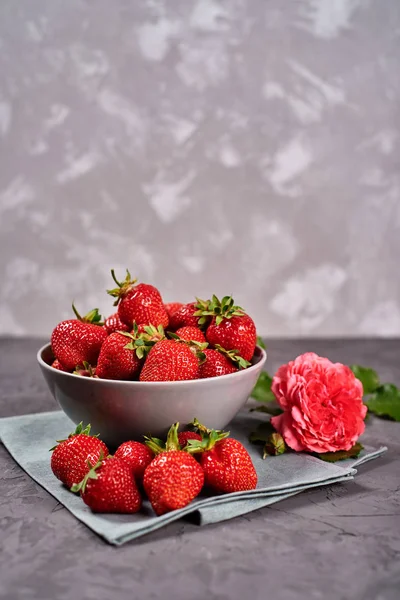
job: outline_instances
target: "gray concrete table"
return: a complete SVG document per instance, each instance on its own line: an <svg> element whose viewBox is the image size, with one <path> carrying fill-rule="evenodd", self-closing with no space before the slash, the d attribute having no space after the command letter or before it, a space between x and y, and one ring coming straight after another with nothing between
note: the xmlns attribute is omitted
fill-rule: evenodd
<svg viewBox="0 0 400 600"><path fill-rule="evenodd" d="M202 528L182 521L120 548L109 546L79 522L33 481L15 464L4 448L0 446L1 571L0 576L0 598L24 598L45 600L114 599L186 599L229 600L240 598L271 600L306 598L380 600L397 600L400 596L400 424L371 418L364 440L373 445L386 444L390 449L385 456L361 468L355 481L305 493L276 505L227 522ZM2 338L0 342L0 417L49 410L56 408L35 361L35 352L42 340ZM270 340L268 344L268 369L271 373L281 364L308 350L313 350L332 359L347 363L359 363L375 367L383 379L400 384L400 340L312 340L280 341Z"/></svg>

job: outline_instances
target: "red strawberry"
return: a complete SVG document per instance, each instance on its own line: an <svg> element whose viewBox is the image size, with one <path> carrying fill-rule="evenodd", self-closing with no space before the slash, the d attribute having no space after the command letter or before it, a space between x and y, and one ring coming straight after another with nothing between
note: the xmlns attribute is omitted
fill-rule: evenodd
<svg viewBox="0 0 400 600"><path fill-rule="evenodd" d="M236 372L238 370L227 356L217 350L209 349L205 349L203 352L207 358L199 365L199 375L201 379L205 378L216 377Z"/></svg>
<svg viewBox="0 0 400 600"><path fill-rule="evenodd" d="M205 343L206 341L204 334L198 327L186 326L180 328L175 332L177 336L181 339L187 341L196 341L201 343Z"/></svg>
<svg viewBox="0 0 400 600"><path fill-rule="evenodd" d="M189 431L183 431L178 433L178 442L181 449L184 449L187 445L189 440L196 440L201 441L202 439L201 435L195 432Z"/></svg>
<svg viewBox="0 0 400 600"><path fill-rule="evenodd" d="M137 482L142 482L145 469L154 458L154 453L145 444L134 441L127 441L120 445L114 454L115 458L119 458L127 463L131 469L134 477Z"/></svg>
<svg viewBox="0 0 400 600"><path fill-rule="evenodd" d="M167 312L169 319L171 319L171 316L178 310L183 306L183 304L179 302L173 302L169 303L163 304Z"/></svg>
<svg viewBox="0 0 400 600"><path fill-rule="evenodd" d="M132 280L128 270L124 282L119 282L115 276L114 270L111 270L112 276L118 287L107 292L118 299L113 303L118 306L118 314L122 322L131 325L135 321L137 325L142 324L152 324L157 327L159 324L166 328L169 322L168 315L164 306L160 293L154 286L142 283L135 286L136 280Z"/></svg>
<svg viewBox="0 0 400 600"><path fill-rule="evenodd" d="M184 305L178 310L170 317L169 329L172 331L176 331L177 329L189 326L198 328L199 317L193 316L199 309L196 302L192 302Z"/></svg>
<svg viewBox="0 0 400 600"><path fill-rule="evenodd" d="M232 297L225 296L221 301L214 295L206 310L199 310L196 314L201 317L199 321L200 326L202 323L202 319L206 319L212 316L212 320L207 329L206 334L207 341L213 346L219 345L227 351L234 350L246 361L250 361L254 353L256 342L256 328L254 323L250 316L246 314L242 308L234 305Z"/></svg>
<svg viewBox="0 0 400 600"><path fill-rule="evenodd" d="M239 491L255 489L257 484L257 475L250 456L245 448L239 441L232 438L227 438L220 441L212 448L201 454L200 463L204 471L206 484L216 491L224 493L230 493Z"/></svg>
<svg viewBox="0 0 400 600"><path fill-rule="evenodd" d="M122 322L118 314L119 313L114 313L107 318L104 323L104 327L109 335L113 333L118 331L129 332L131 328L130 326Z"/></svg>
<svg viewBox="0 0 400 600"><path fill-rule="evenodd" d="M136 345L140 342L131 334L124 334L116 332L109 335L103 343L98 360L96 371L97 377L107 379L129 380L134 378L139 372L142 366L144 356L146 352L146 346L141 339L141 345Z"/></svg>
<svg viewBox="0 0 400 600"><path fill-rule="evenodd" d="M73 304L73 309L77 318L60 322L52 332L51 343L53 353L67 371L73 371L77 365L87 362L95 365L103 342L107 336L107 331L99 323L101 319L97 309L90 311L85 317L81 317Z"/></svg>
<svg viewBox="0 0 400 600"><path fill-rule="evenodd" d="M200 493L204 482L204 473L198 462L188 453L180 449L177 432L180 423L176 423L171 428L168 434L165 451L151 438L147 438L146 442L151 449L159 453L145 470L143 485L154 510L158 516L159 515L185 507Z"/></svg>
<svg viewBox="0 0 400 600"><path fill-rule="evenodd" d="M206 336L208 342L213 346L219 345L227 350L234 350L241 355L244 360L250 361L254 353L256 342L256 328L254 323L250 316L245 314L224 319L218 326L214 318L208 329Z"/></svg>
<svg viewBox="0 0 400 600"><path fill-rule="evenodd" d="M76 492L80 491L83 501L90 507L93 512L104 513L120 513L129 514L136 513L141 508L142 500L130 467L126 462L118 458L113 457L109 457L97 462L80 483L73 486L72 491Z"/></svg>
<svg viewBox="0 0 400 600"><path fill-rule="evenodd" d="M64 372L68 372L68 370L63 367L63 366L58 359L55 359L52 364L51 366L56 369Z"/></svg>
<svg viewBox="0 0 400 600"><path fill-rule="evenodd" d="M153 346L148 355L140 375L140 381L167 381L190 380L198 378L199 370L199 360L186 343L173 340L163 340L158 342Z"/></svg>
<svg viewBox="0 0 400 600"><path fill-rule="evenodd" d="M81 422L77 427L74 433L70 434L66 440L60 440L53 450L51 461L51 468L55 476L61 481L70 489L74 483L78 483L82 480L89 470L88 462L93 465L97 463L101 455L105 457L109 454L108 448L98 437L90 435L90 424L84 430Z"/></svg>
<svg viewBox="0 0 400 600"><path fill-rule="evenodd" d="M205 485L220 493L229 493L247 490L255 489L257 484L257 474L249 454L243 445L238 440L227 437L230 432L223 432L212 430L208 430L195 420L192 425L197 425L202 434L203 440L202 442L193 441L189 443L188 449L189 451L203 450L200 456L200 464L204 470L205 480Z"/></svg>

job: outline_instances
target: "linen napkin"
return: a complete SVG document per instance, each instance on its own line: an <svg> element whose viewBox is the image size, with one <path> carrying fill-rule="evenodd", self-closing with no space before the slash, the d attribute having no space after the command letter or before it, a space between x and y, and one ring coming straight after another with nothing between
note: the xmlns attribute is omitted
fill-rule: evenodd
<svg viewBox="0 0 400 600"><path fill-rule="evenodd" d="M255 417L246 413L240 413L230 425L231 436L241 441L250 453L258 475L258 487L254 490L217 496L203 493L185 508L157 517L146 499L141 511L133 515L94 514L82 501L80 497L69 492L54 476L51 470L49 449L54 445L56 439L62 439L75 427L64 413L57 411L0 419L0 439L16 461L32 478L49 492L78 519L111 544L119 545L149 533L187 515L202 525L226 520L269 505L308 489L353 479L357 466L382 454L387 448L365 448L358 459L342 461L337 464L327 463L309 455L300 453L289 453L263 460L260 448L249 443L248 436L258 423Z"/></svg>

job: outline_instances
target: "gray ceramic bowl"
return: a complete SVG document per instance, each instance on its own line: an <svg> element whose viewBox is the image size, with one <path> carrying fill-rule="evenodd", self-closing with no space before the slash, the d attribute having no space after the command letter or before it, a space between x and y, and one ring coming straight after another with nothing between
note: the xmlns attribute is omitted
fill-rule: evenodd
<svg viewBox="0 0 400 600"><path fill-rule="evenodd" d="M92 424L92 431L100 434L101 439L112 447L130 439L142 440L145 433L158 437L164 436L172 423L179 421L183 427L196 417L209 428L224 429L246 402L254 386L266 360L266 352L257 345L251 366L235 373L215 378L170 382L119 381L82 377L59 371L50 366L53 359L50 343L38 350L37 358L44 377L53 396L67 416L77 425L81 421Z"/></svg>

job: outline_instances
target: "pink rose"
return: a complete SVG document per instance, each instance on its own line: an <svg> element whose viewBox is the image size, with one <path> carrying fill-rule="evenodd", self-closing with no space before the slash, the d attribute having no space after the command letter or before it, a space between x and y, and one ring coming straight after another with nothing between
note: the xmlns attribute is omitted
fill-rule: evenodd
<svg viewBox="0 0 400 600"><path fill-rule="evenodd" d="M311 352L299 356L294 360L279 368L273 379L272 390L284 412L280 415L271 418L271 422L275 428L283 437L287 445L295 451L306 451L322 453L350 449L365 430L364 419L368 408L362 403L363 389L361 382L355 377L350 368L340 363L334 363Z"/></svg>

